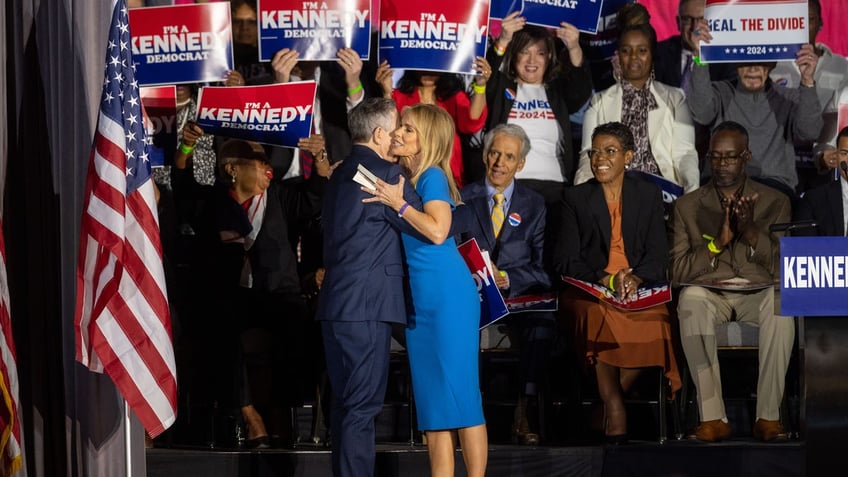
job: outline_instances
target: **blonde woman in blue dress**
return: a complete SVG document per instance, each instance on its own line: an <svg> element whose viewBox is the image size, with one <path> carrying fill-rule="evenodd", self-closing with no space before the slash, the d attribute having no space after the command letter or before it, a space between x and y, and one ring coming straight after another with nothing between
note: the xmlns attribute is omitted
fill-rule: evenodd
<svg viewBox="0 0 848 477"><path fill-rule="evenodd" d="M395 211L430 242L424 242L406 234L402 235L409 275L411 298L406 335L419 428L426 433L432 476L452 476L454 472L454 455L458 438L469 477L479 477L485 474L487 459L487 435L479 386L478 361L480 304L476 286L465 263L457 251L455 239L449 235L453 210L460 197L451 173L450 162L455 129L451 116L436 105L420 104L403 109L401 124L392 134L391 154L397 157L424 204L422 212L408 206L403 198L404 176L393 186L378 180L375 196L365 201L381 202Z"/></svg>

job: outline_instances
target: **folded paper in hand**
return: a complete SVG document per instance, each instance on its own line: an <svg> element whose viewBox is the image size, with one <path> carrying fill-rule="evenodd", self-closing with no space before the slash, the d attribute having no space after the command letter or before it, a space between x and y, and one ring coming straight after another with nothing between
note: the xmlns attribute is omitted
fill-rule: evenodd
<svg viewBox="0 0 848 477"><path fill-rule="evenodd" d="M376 190L376 184L377 178L374 174L361 164L358 164L357 171L353 178L354 181L367 188L371 190Z"/></svg>

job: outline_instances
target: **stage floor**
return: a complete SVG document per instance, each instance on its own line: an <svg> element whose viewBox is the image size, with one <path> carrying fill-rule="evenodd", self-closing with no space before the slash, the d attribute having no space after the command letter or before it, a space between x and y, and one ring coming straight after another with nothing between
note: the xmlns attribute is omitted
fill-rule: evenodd
<svg viewBox="0 0 848 477"><path fill-rule="evenodd" d="M487 476L546 476L591 477L622 476L645 477L758 477L801 476L804 464L804 443L797 441L774 444L765 444L741 438L720 443L708 444L691 441L670 441L664 444L646 441L615 447L591 446L556 446L526 447L503 445L490 445ZM147 476L152 477L233 477L298 476L311 477L332 476L330 451L322 446L302 445L293 450L266 450L256 451L191 448L155 448L147 450ZM378 445L376 475L382 477L413 477L429 475L426 447L392 444ZM465 476L465 471L458 451L456 476Z"/></svg>

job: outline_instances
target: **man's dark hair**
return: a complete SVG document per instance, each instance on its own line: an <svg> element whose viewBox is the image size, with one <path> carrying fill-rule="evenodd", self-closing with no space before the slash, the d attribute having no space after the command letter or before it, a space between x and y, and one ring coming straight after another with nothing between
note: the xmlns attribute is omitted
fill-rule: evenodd
<svg viewBox="0 0 848 477"><path fill-rule="evenodd" d="M725 121L715 126L712 132L713 136L721 132L727 131L739 133L744 139L746 149L748 145L749 136L747 131L744 126L734 121Z"/></svg>
<svg viewBox="0 0 848 477"><path fill-rule="evenodd" d="M837 146L840 139L844 137L848 137L848 126L847 126L843 128L842 128L838 134L836 141Z"/></svg>

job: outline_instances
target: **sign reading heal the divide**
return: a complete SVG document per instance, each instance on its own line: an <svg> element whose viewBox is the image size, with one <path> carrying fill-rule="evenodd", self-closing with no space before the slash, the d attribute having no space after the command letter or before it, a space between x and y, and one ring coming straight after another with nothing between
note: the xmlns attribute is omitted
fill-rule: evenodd
<svg viewBox="0 0 848 477"><path fill-rule="evenodd" d="M456 247L466 263L480 295L481 311L479 324L481 330L507 315L509 311L497 286L491 271L486 262L475 239L472 238Z"/></svg>
<svg viewBox="0 0 848 477"><path fill-rule="evenodd" d="M316 88L317 84L314 80L281 84L243 87L205 87L200 90L198 101L197 123L207 134L211 134L254 141L262 143L287 147L296 147L299 139L310 136Z"/></svg>
<svg viewBox="0 0 848 477"><path fill-rule="evenodd" d="M370 0L319 0L315 1L293 0L260 0L257 5L259 29L259 55L261 61L270 61L276 52L284 48L298 51L300 60L335 60L340 49L351 48L359 53L360 58L367 59L369 55L371 32L371 13Z"/></svg>
<svg viewBox="0 0 848 477"><path fill-rule="evenodd" d="M572 24L580 31L590 33L597 33L603 0L524 0L524 6L522 13L528 23L543 26L558 28L563 21Z"/></svg>
<svg viewBox="0 0 848 477"><path fill-rule="evenodd" d="M233 53L229 2L129 9L129 18L133 58L136 65L136 79L140 85L154 85L222 81L227 73L233 69Z"/></svg>
<svg viewBox="0 0 848 477"><path fill-rule="evenodd" d="M808 5L806 0L706 0L705 15L713 38L709 44L701 42L700 47L700 60L704 62L752 62L786 60L795 60L797 52L801 46L809 41L808 30Z"/></svg>
<svg viewBox="0 0 848 477"><path fill-rule="evenodd" d="M418 2L406 0L382 0L379 43L379 61L387 60L392 68L428 70L461 73L474 73L472 66L476 56L485 56L488 31L489 0L434 0L426 2Z"/></svg>
<svg viewBox="0 0 848 477"><path fill-rule="evenodd" d="M141 100L144 126L147 133L145 139L148 145L149 160L152 167L159 167L172 164L175 150L177 146L176 95L176 86L170 85L168 86L160 86L139 88L139 95Z"/></svg>
<svg viewBox="0 0 848 477"><path fill-rule="evenodd" d="M780 244L781 258L781 315L792 316L841 316L848 315L848 237L783 237Z"/></svg>

